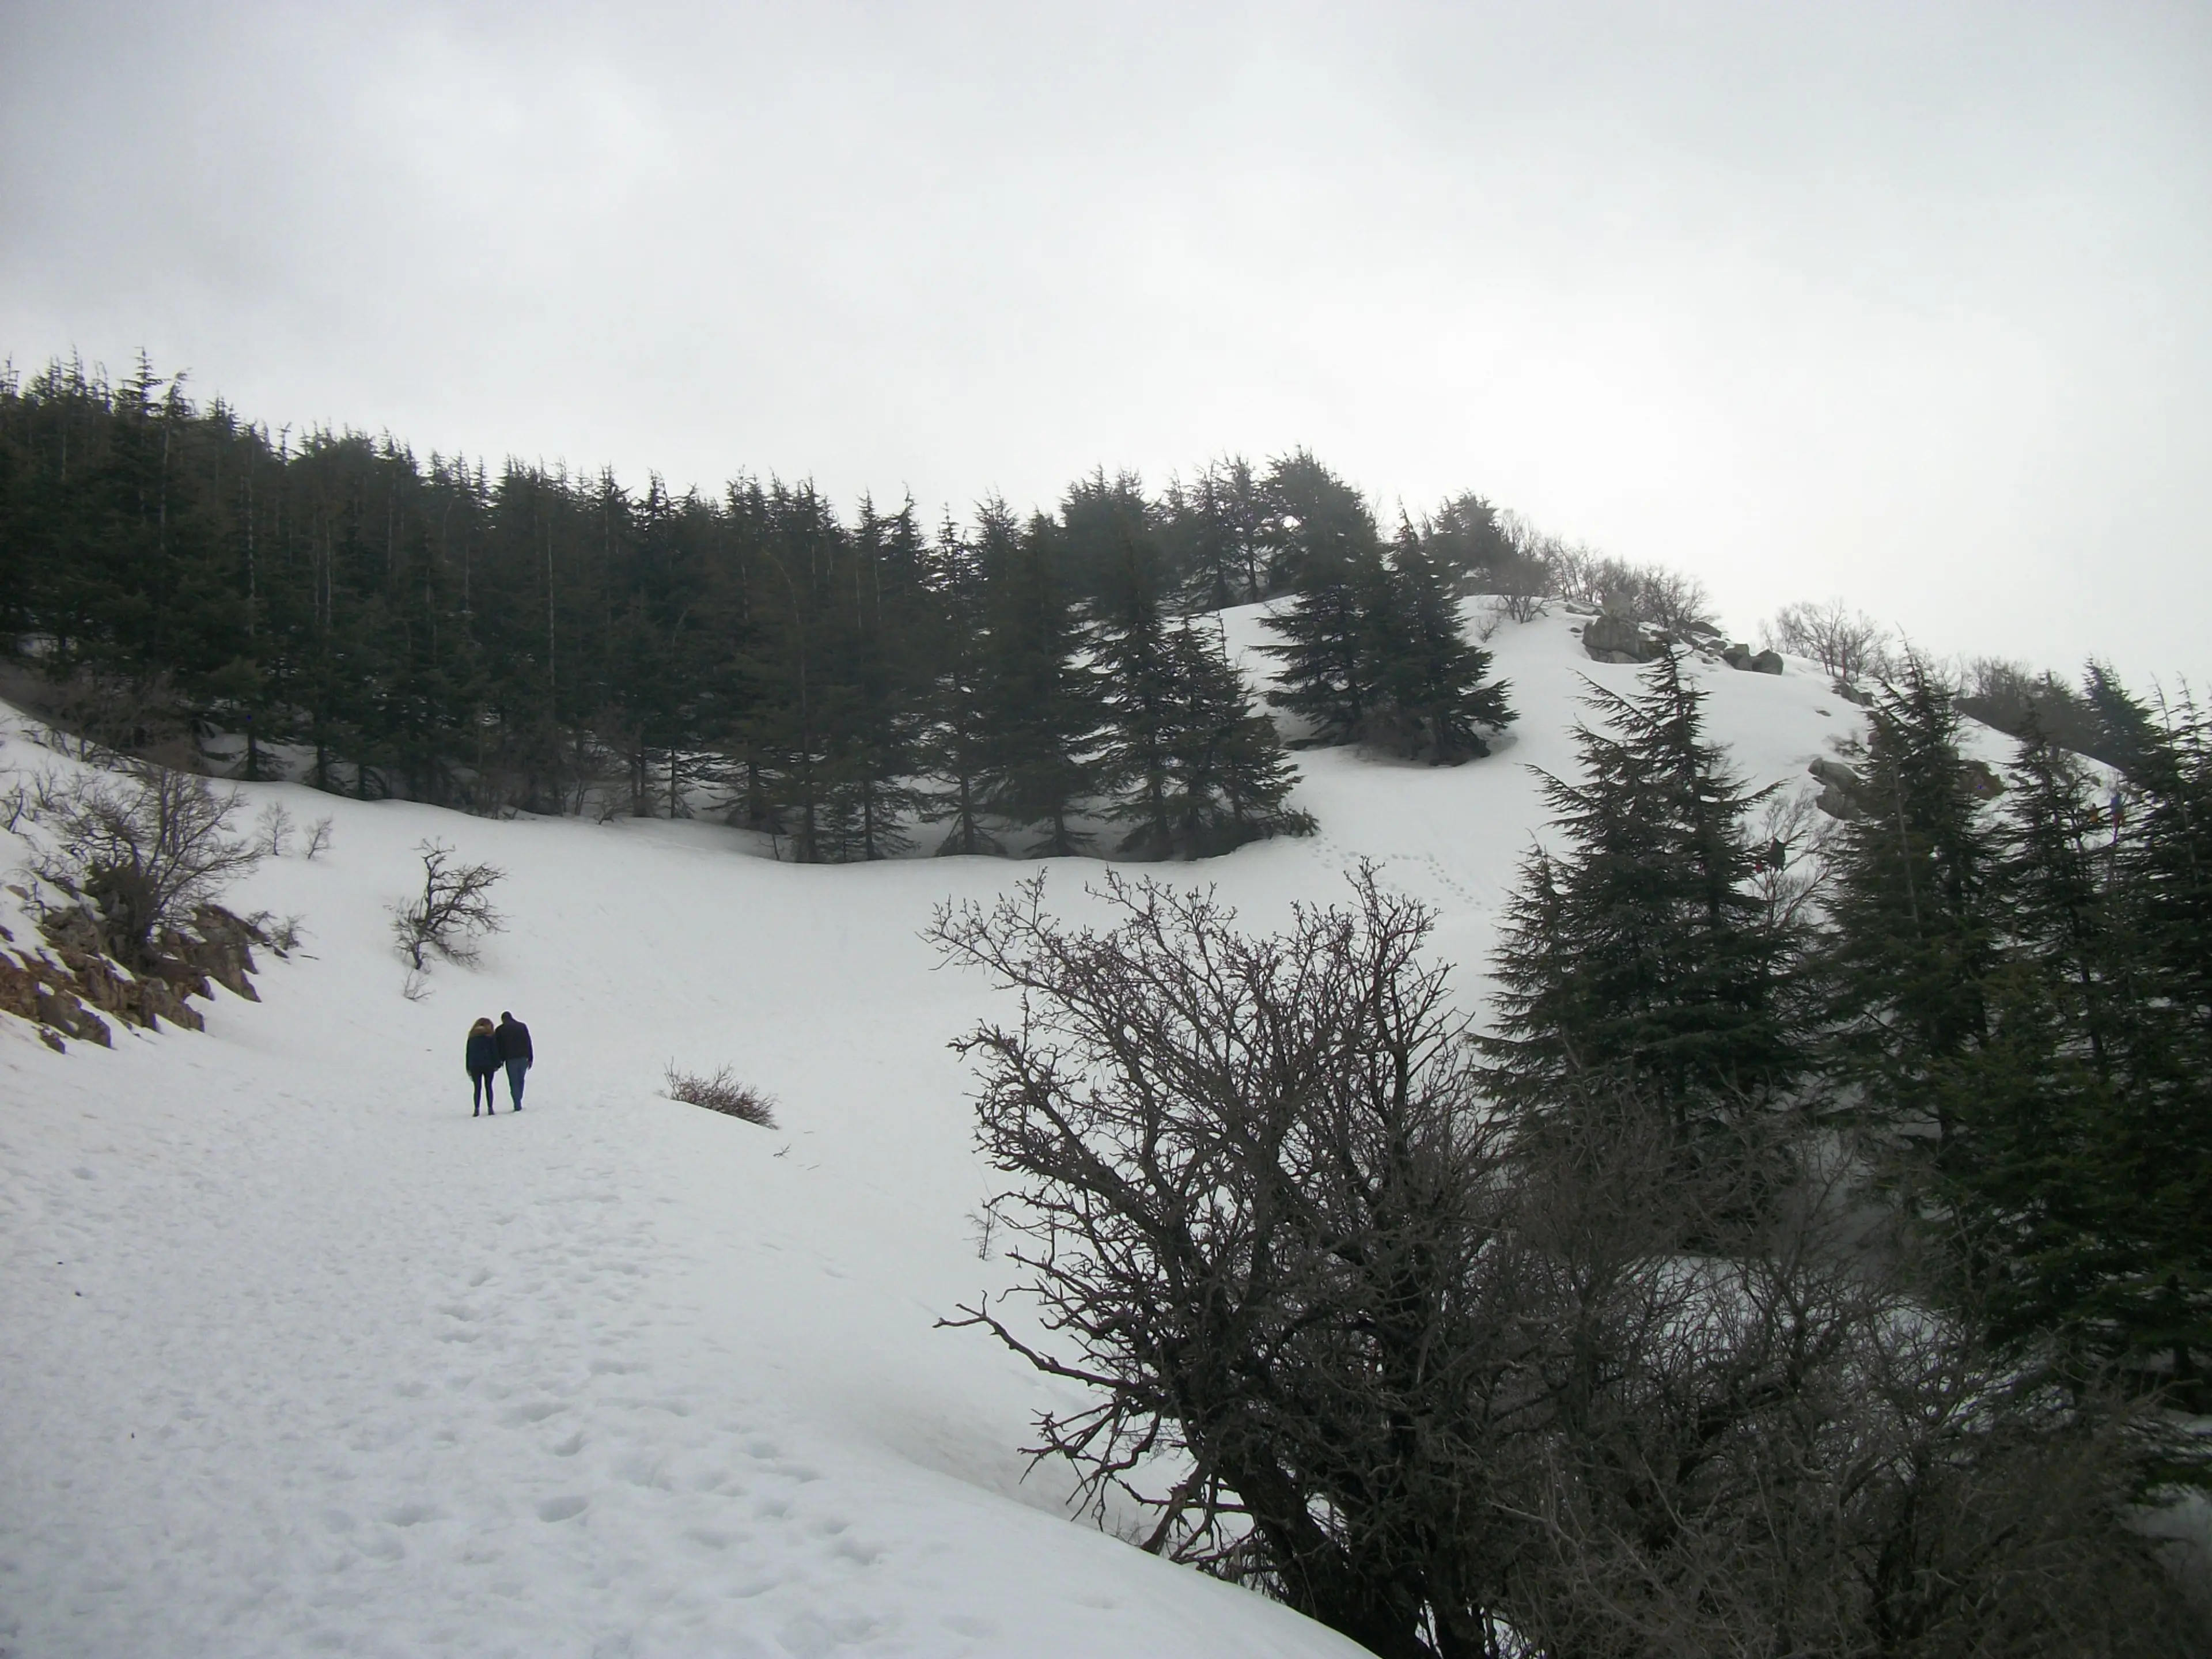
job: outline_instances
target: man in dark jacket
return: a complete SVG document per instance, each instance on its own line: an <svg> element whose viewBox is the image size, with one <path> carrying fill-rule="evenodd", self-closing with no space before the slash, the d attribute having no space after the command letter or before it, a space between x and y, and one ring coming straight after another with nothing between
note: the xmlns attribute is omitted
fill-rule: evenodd
<svg viewBox="0 0 2212 1659"><path fill-rule="evenodd" d="M514 1111L521 1109L526 1075L534 1056L528 1027L504 1010L496 1033L498 1053L506 1068Z"/></svg>

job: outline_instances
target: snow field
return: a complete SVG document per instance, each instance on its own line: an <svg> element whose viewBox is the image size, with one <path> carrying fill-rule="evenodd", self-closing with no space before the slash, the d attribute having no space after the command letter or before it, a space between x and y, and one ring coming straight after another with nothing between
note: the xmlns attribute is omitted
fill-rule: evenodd
<svg viewBox="0 0 2212 1659"><path fill-rule="evenodd" d="M945 1044L1002 1003L977 976L943 969L918 934L945 898L988 899L1038 867L1021 861L945 859L813 869L769 862L753 837L702 823L488 822L404 803L351 804L290 786L246 791L337 825L327 854L269 860L230 898L234 908L304 913L308 956L264 963L258 1006L217 993L206 1034L117 1032L117 1049L51 1054L21 1022L0 1018L0 1644L6 1655L1354 1655L1352 1644L1260 1598L1159 1562L1064 1516L1065 1475L1019 1457L1034 1412L1075 1400L978 1334L933 1328L956 1303L1012 1282L1008 1263L979 1258L971 1218L992 1186L973 1149L966 1074ZM1462 994L1477 995L1497 909L1542 817L1535 766L1567 770L1578 677L1629 690L1635 670L1589 662L1559 617L1501 630L1492 642L1522 717L1495 757L1447 771L1310 750L1297 797L1322 833L1150 874L1214 884L1254 928L1277 926L1293 901L1334 902L1359 858L1439 911L1436 948L1462 963ZM405 895L428 836L510 872L494 896L510 921L473 971L439 966L424 1002L404 1000L383 907ZM1712 730L1756 781L1792 781L1856 713L1798 665L1782 678L1703 668ZM471 1120L459 1050L469 1020L510 1008L531 1024L539 1056L522 1114ZM781 1097L771 1131L659 1097L667 1061L736 1074ZM1092 860L1049 866L1053 908L1079 912ZM0 746L0 767L57 763L15 731ZM1261 637L1250 607L1227 618L1238 650ZM21 842L0 832L0 866L21 864Z"/></svg>

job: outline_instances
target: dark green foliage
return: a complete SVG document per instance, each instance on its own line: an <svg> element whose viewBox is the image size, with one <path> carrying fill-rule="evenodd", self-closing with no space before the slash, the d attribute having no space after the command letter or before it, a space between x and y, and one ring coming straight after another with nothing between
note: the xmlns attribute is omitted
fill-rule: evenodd
<svg viewBox="0 0 2212 1659"><path fill-rule="evenodd" d="M2133 1383L2162 1385L2202 1409L2212 1343L2212 1030L2207 818L2212 792L2203 721L2186 707L2154 720L2106 672L2093 669L2087 698L2106 732L2125 736L2129 779L2110 793L2030 712L1998 812L1979 806L1957 750L1957 716L1948 689L1914 664L1872 714L1866 763L1870 811L1846 831L1833 898L1838 1069L1891 1135L1890 1157L1902 1194L1948 1247L1949 1291L2001 1348L2075 1377L2116 1365Z"/></svg>
<svg viewBox="0 0 2212 1659"><path fill-rule="evenodd" d="M1517 553L1501 521L1498 509L1487 500L1469 491L1447 499L1432 515L1423 518L1416 538L1425 558L1455 592L1498 591L1498 577L1516 563Z"/></svg>
<svg viewBox="0 0 2212 1659"><path fill-rule="evenodd" d="M1022 520L997 501L928 545L911 501L888 513L865 500L849 523L810 484L738 477L719 499L509 462L497 472L349 431L270 435L217 404L200 409L143 362L118 386L71 362L24 380L0 373L0 647L19 670L11 690L106 744L190 762L192 730L242 737L241 777L295 776L368 799L396 794L478 811L684 816L712 807L774 837L778 854L804 860L873 860L908 850L918 823L942 823L944 851L1075 850L1102 820L1127 823L1131 849L1186 856L1295 825L1281 748L1184 617L1188 605L1247 598L1291 548L1326 545L1322 519L1364 514L1357 495L1303 453L1267 471L1230 460L1155 503L1133 477L1097 471L1071 488L1058 514Z"/></svg>
<svg viewBox="0 0 2212 1659"><path fill-rule="evenodd" d="M1497 731L1512 720L1504 683L1486 683L1491 654L1467 641L1450 583L1420 536L1407 525L1387 557L1368 520L1360 533L1317 541L1296 562L1297 582L1290 600L1267 620L1281 641L1262 647L1282 663L1271 702L1304 720L1324 741L1361 741L1432 763L1452 764L1490 752L1480 727Z"/></svg>
<svg viewBox="0 0 2212 1659"><path fill-rule="evenodd" d="M1498 1098L1528 1115L1629 1102L1657 1115L1677 1146L1727 1127L1790 1091L1808 1070L1809 1031L1796 981L1803 935L1762 891L1745 820L1762 795L1747 791L1704 734L1703 694L1681 675L1680 658L1668 653L1645 671L1642 692L1630 699L1594 687L1586 702L1603 716L1606 730L1577 730L1583 775L1577 782L1547 777L1545 790L1566 849L1534 853L1509 909L1496 969L1500 986L1487 1079Z"/></svg>
<svg viewBox="0 0 2212 1659"><path fill-rule="evenodd" d="M1164 534L1173 568L1182 572L1187 598L1196 609L1214 610L1259 599L1267 589L1264 567L1267 509L1262 489L1248 459L1236 456L1208 466L1191 485L1171 482L1166 495Z"/></svg>
<svg viewBox="0 0 2212 1659"><path fill-rule="evenodd" d="M1933 1131L1939 1152L1949 1142L1959 1093L1956 1065L1989 1035L1986 981L1996 961L1993 841L1958 750L1959 714L1950 689L1919 658L1910 658L1898 685L1887 689L1871 711L1862 768L1867 814L1847 827L1839 852L1832 908L1838 933L1833 956L1838 1065L1878 1118L1923 1122Z"/></svg>
<svg viewBox="0 0 2212 1659"><path fill-rule="evenodd" d="M935 672L922 691L916 756L925 783L920 801L924 820L949 826L936 851L946 854L991 854L1002 850L986 824L988 758L991 734L983 716L987 659L984 630L985 584L980 552L950 520L941 526L930 560L927 580L935 604Z"/></svg>
<svg viewBox="0 0 2212 1659"><path fill-rule="evenodd" d="M1012 823L1038 827L1042 835L1032 851L1057 857L1079 851L1088 839L1073 823L1096 786L1095 750L1101 716L1097 676L1074 654L1081 635L1079 619L1059 569L1056 526L1040 514L1018 527L1003 503L992 502L981 510L981 541L986 593L985 722L992 732L986 794L994 812Z"/></svg>
<svg viewBox="0 0 2212 1659"><path fill-rule="evenodd" d="M1184 856L1206 856L1272 835L1309 835L1316 826L1310 816L1286 805L1297 775L1270 718L1255 709L1243 677L1229 660L1218 629L1202 619L1178 624L1168 638L1176 698L1170 766L1173 847Z"/></svg>
<svg viewBox="0 0 2212 1659"><path fill-rule="evenodd" d="M1431 554L1430 538L1407 532L1393 551L1386 607L1370 630L1378 653L1376 677L1380 712L1393 725L1395 745L1410 757L1425 756L1435 763L1453 764L1491 752L1480 728L1498 731L1515 718L1507 701L1508 683L1486 681L1492 654L1468 641L1446 573Z"/></svg>

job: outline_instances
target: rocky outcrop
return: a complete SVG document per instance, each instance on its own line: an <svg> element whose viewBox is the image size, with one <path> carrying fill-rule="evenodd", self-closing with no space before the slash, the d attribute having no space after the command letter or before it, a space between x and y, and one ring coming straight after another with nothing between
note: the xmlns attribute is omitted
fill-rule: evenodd
<svg viewBox="0 0 2212 1659"><path fill-rule="evenodd" d="M52 909L39 921L46 949L25 950L1 927L0 970L0 1011L38 1025L43 1040L58 1050L68 1037L112 1047L111 1019L150 1030L165 1023L192 1030L204 1030L204 1018L187 999L210 1000L216 983L249 1000L259 1000L249 976L258 970L253 947L276 948L259 924L212 904L197 908L187 928L162 930L149 963L136 972L106 953L97 919L80 908Z"/></svg>
<svg viewBox="0 0 2212 1659"><path fill-rule="evenodd" d="M1635 664L1653 661L1668 648L1659 638L1646 634L1632 619L1610 615L1601 615L1590 621L1583 630L1582 641L1588 655L1596 660L1613 663Z"/></svg>
<svg viewBox="0 0 2212 1659"><path fill-rule="evenodd" d="M1856 771L1837 761L1820 757L1811 763L1808 771L1824 787L1814 802L1819 810L1837 819L1847 821L1864 816L1865 808L1863 804L1864 781Z"/></svg>
<svg viewBox="0 0 2212 1659"><path fill-rule="evenodd" d="M1780 653L1771 649L1753 652L1747 643L1736 642L1725 646L1721 653L1723 659L1731 667L1739 671L1778 675L1784 672L1784 660Z"/></svg>
<svg viewBox="0 0 2212 1659"><path fill-rule="evenodd" d="M1839 762L1822 757L1812 762L1808 771L1824 787L1814 802L1817 807L1832 817L1845 821L1866 816L1865 781L1857 772ZM1990 765L1978 760L1969 759L1961 763L1962 780L1967 793L1977 800L1990 800L2004 791L2004 781Z"/></svg>

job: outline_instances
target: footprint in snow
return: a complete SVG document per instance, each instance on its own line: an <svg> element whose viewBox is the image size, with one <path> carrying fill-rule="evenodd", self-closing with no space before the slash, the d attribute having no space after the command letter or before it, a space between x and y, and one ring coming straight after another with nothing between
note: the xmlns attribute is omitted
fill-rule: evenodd
<svg viewBox="0 0 2212 1659"><path fill-rule="evenodd" d="M539 1519L545 1523L556 1523L568 1520L581 1513L588 1506L589 1499L580 1495L568 1495L545 1500L538 1506L537 1512Z"/></svg>

